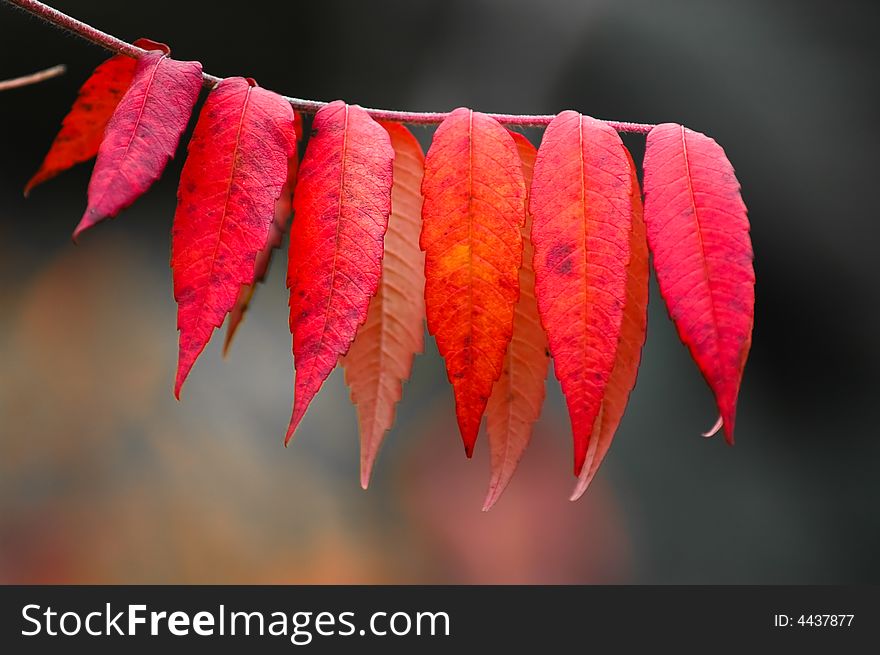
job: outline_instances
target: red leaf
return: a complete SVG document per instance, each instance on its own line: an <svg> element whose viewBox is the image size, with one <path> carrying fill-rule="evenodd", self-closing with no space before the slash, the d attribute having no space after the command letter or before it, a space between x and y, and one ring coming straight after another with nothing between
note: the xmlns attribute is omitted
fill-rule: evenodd
<svg viewBox="0 0 880 655"><path fill-rule="evenodd" d="M131 84L116 108L106 127L88 189L89 204L84 215L74 232L74 240L86 229L128 207L158 179L175 150L188 121L202 85L201 66L198 62L182 62L171 59L165 53L153 51L139 57Z"/></svg>
<svg viewBox="0 0 880 655"><path fill-rule="evenodd" d="M273 220L273 211L288 174L288 161L294 152L296 138L293 111L289 103L276 94L255 86L252 81L240 77L225 79L210 93L195 128L181 176L172 238L172 263L175 298L178 302L179 358L175 390L176 397L196 359L233 306L241 286L253 282L256 255L266 246Z"/></svg>
<svg viewBox="0 0 880 655"><path fill-rule="evenodd" d="M579 474L584 463L592 431L613 366L621 329L626 292L627 266L630 257L631 191L630 168L620 137L608 124L567 110L554 118L545 132L537 157L531 194L530 209L533 219L532 239L535 247L536 292L542 323L547 332L555 369L568 405L574 440L575 475Z"/></svg>
<svg viewBox="0 0 880 655"><path fill-rule="evenodd" d="M270 229L270 234L266 245L257 255L254 268L254 283L242 285L235 303L230 313L226 336L222 354L227 355L233 339L248 309L258 283L264 281L271 261L274 250L280 247L284 236L288 232L292 211L293 190L296 184L299 162L297 151L302 132L302 118L299 113L295 113L295 129L297 137L293 155L289 162L288 177L282 189L281 195L275 205L274 220Z"/></svg>
<svg viewBox="0 0 880 655"><path fill-rule="evenodd" d="M482 509L486 511L494 505L510 481L526 448L531 440L533 424L539 418L545 395L545 384L549 362L549 353L546 335L540 323L535 295L535 279L533 265L534 250L530 237L532 221L528 213L522 230L523 253L519 276L520 295L514 313L512 337L505 354L502 374L495 383L487 407L487 431L490 449L492 473L488 492ZM536 149L522 134L511 132L519 152L526 189L531 187Z"/></svg>
<svg viewBox="0 0 880 655"><path fill-rule="evenodd" d="M675 124L661 124L648 134L644 164L645 217L648 240L661 293L681 339L687 346L715 396L728 443L733 443L737 396L750 345L754 313L754 281L753 258L747 213L733 169L722 148L711 138Z"/></svg>
<svg viewBox="0 0 880 655"><path fill-rule="evenodd" d="M361 486L367 489L373 464L385 434L393 424L396 405L402 395L402 383L409 378L415 354L423 351L424 315L424 256L419 247L422 200L420 190L424 167L424 156L418 141L404 126L396 123L382 123L388 132L395 152L391 208L384 244L384 254L378 290L370 302L366 322L361 326L349 351L342 361L352 400L357 406L361 447Z"/></svg>
<svg viewBox="0 0 880 655"><path fill-rule="evenodd" d="M436 130L426 161L422 191L424 196L421 247L426 253L426 284L425 293L428 328L445 360L448 378L453 387L458 421L467 456L471 456L483 414L494 383L501 374L505 353L511 338L514 308L519 294L518 274L522 256L521 229L525 214L525 188L520 157L512 137L497 121L486 115L460 107L452 112Z"/></svg>
<svg viewBox="0 0 880 655"><path fill-rule="evenodd" d="M381 269L383 242L390 212L394 154L388 133L361 108L336 101L319 110L314 119L313 132L302 163L294 196L295 219L292 226L288 263L288 286L290 290L290 324L296 373L293 411L285 442L289 441L313 398L342 355L347 352L360 326L365 321L370 300L377 290Z"/></svg>
<svg viewBox="0 0 880 655"><path fill-rule="evenodd" d="M82 87L70 111L63 120L61 128L39 169L25 186L24 195L28 195L33 188L76 164L90 160L97 154L108 121L131 83L137 64L136 59L123 55L115 55L98 66ZM150 50L160 50L168 55L168 46L146 39L138 39L133 45Z"/></svg>
<svg viewBox="0 0 880 655"><path fill-rule="evenodd" d="M632 184L632 222L629 234L631 255L627 271L626 298L623 313L623 321L613 369L608 381L598 415L594 424L585 464L570 500L576 500L585 492L606 455L624 413L629 396L635 384L647 325L648 279L649 275L648 254L641 196L634 162L628 151L625 151L630 165Z"/></svg>

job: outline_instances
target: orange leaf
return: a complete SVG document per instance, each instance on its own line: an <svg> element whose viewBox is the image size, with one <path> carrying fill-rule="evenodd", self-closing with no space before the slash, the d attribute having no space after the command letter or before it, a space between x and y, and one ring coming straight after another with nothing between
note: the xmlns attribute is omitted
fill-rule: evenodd
<svg viewBox="0 0 880 655"><path fill-rule="evenodd" d="M424 170L424 155L416 138L400 123L383 123L395 152L390 216L384 243L384 254L378 290L370 302L367 318L343 360L346 382L351 390L351 398L357 407L361 447L361 486L367 489L373 464L385 434L393 424L396 405L402 395L402 383L409 378L415 354L423 351L424 314L424 256L419 247L422 200L420 189Z"/></svg>
<svg viewBox="0 0 880 655"><path fill-rule="evenodd" d="M646 332L649 272L647 243L640 190L634 162L629 152L625 150L630 164L632 180L632 225L630 231L630 245L631 255L627 271L626 297L620 338L613 369L608 381L598 415L594 425L586 460L571 498L576 501L585 492L606 455L624 413L629 396L635 384Z"/></svg>
<svg viewBox="0 0 880 655"><path fill-rule="evenodd" d="M492 117L460 107L452 112L437 129L425 162L423 219L421 246L426 253L426 308L428 328L445 360L448 378L453 386L458 422L467 455L471 456L483 414L494 383L501 374L506 349L512 334L513 312L519 293L518 273L522 257L521 229L525 214L525 186L517 147L509 133Z"/></svg>
<svg viewBox="0 0 880 655"><path fill-rule="evenodd" d="M535 294L535 280L533 266L534 249L530 239L531 219L527 213L522 231L523 241L523 255L519 275L520 297L514 312L512 339L506 352L501 376L494 385L487 407L487 430L491 456L492 475L483 510L487 511L495 504L509 482L531 438L533 425L539 416L545 395L545 383L549 362L549 354L546 335L540 322ZM521 157L523 174L527 190L531 185L536 149L522 134L511 132Z"/></svg>
<svg viewBox="0 0 880 655"><path fill-rule="evenodd" d="M554 360L554 368L567 402L574 440L575 475L579 475L585 460L592 431L614 363L623 317L630 246L629 237L632 213L630 169L619 134L607 124L567 110L555 117L546 130L537 156L529 207L533 218L532 240L535 248L534 263L538 306Z"/></svg>

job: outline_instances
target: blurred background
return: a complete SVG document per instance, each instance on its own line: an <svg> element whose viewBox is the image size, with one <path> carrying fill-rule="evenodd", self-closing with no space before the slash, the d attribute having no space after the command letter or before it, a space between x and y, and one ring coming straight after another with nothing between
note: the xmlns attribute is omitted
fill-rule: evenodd
<svg viewBox="0 0 880 655"><path fill-rule="evenodd" d="M338 368L324 386L288 450L281 447L293 395L283 251L275 261L225 362L219 333L200 358L178 403L172 397L177 338L169 265L169 237L182 151L153 190L115 220L101 225L73 247L69 237L84 208L90 165L80 166L22 198L21 190L42 159L81 83L108 54L0 3L0 80L64 62L65 77L0 95L0 577L3 583L303 582L320 583L880 583L880 441L876 424L878 345L876 154L879 150L876 3L608 0L417 0L238 3L157 1L138 3L54 0L55 6L129 41L142 36L169 43L179 59L199 59L211 74L253 76L265 87L302 97L412 110L446 110L463 105L488 112L551 113L570 108L601 118L650 122L677 121L717 138L736 167L750 211L758 282L754 344L742 387L735 448L699 436L716 418L711 396L669 321L652 281L647 343L637 387L608 458L587 495L575 504L566 500L573 485L569 426L558 384L551 375L545 409L521 468L493 511L480 512L489 474L485 434L472 461L465 460L455 424L452 395L432 338L427 339L366 493L359 488L356 417ZM637 161L642 158L644 137L625 137ZM426 146L432 131L414 129Z"/></svg>

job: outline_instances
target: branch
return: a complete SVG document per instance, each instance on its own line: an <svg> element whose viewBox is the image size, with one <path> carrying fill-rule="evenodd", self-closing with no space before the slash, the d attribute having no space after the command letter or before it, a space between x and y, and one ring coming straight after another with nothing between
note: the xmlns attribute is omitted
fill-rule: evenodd
<svg viewBox="0 0 880 655"><path fill-rule="evenodd" d="M6 80L0 81L0 91L4 91L34 84L59 76L65 73L66 69L65 65L57 65L50 68L27 75Z"/></svg>
<svg viewBox="0 0 880 655"><path fill-rule="evenodd" d="M137 58L146 51L116 37L95 28L36 0L5 0L10 4L17 6L29 13L53 25L66 30L80 37L115 53ZM364 108L374 119L413 124L439 124L448 116L448 112L411 112L382 109ZM525 127L539 127L548 125L555 115L537 115L495 114L487 114L503 124ZM650 124L605 120L604 122L619 132L646 134L655 126ZM282 96L299 112L313 114L329 103L286 96ZM223 79L203 72L205 86L211 88Z"/></svg>

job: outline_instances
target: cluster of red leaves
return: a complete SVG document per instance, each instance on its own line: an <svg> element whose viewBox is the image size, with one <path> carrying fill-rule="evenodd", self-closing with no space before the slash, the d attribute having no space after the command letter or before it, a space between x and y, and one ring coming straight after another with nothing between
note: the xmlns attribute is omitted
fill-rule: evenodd
<svg viewBox="0 0 880 655"><path fill-rule="evenodd" d="M753 327L754 279L748 221L733 169L714 140L675 124L659 125L648 134L644 167L644 208L635 166L616 131L603 122L566 110L548 125L539 149L489 116L461 107L438 126L426 157L412 134L399 123L377 123L360 107L334 101L316 113L302 162L298 155L303 122L283 98L244 78L227 78L212 88L198 118L180 180L171 256L180 335L176 395L215 330L229 317L226 349L288 226L291 232L287 274L295 381L293 412L285 441L291 438L316 393L340 360L358 412L361 437L361 484L366 488L379 446L390 427L415 355L423 349L423 319L445 361L466 454L471 455L485 413L493 473L484 508L490 508L510 480L541 411L550 356L568 405L574 441L575 499L586 489L607 452L634 385L645 335L650 249L660 289L674 323L715 396L727 440L732 443L736 403ZM141 39L148 53L137 60L118 55L101 65L85 84L28 190L74 164L97 156L88 192L88 207L73 236L128 207L159 178L189 121L202 85L201 64L173 60L166 46Z"/></svg>

